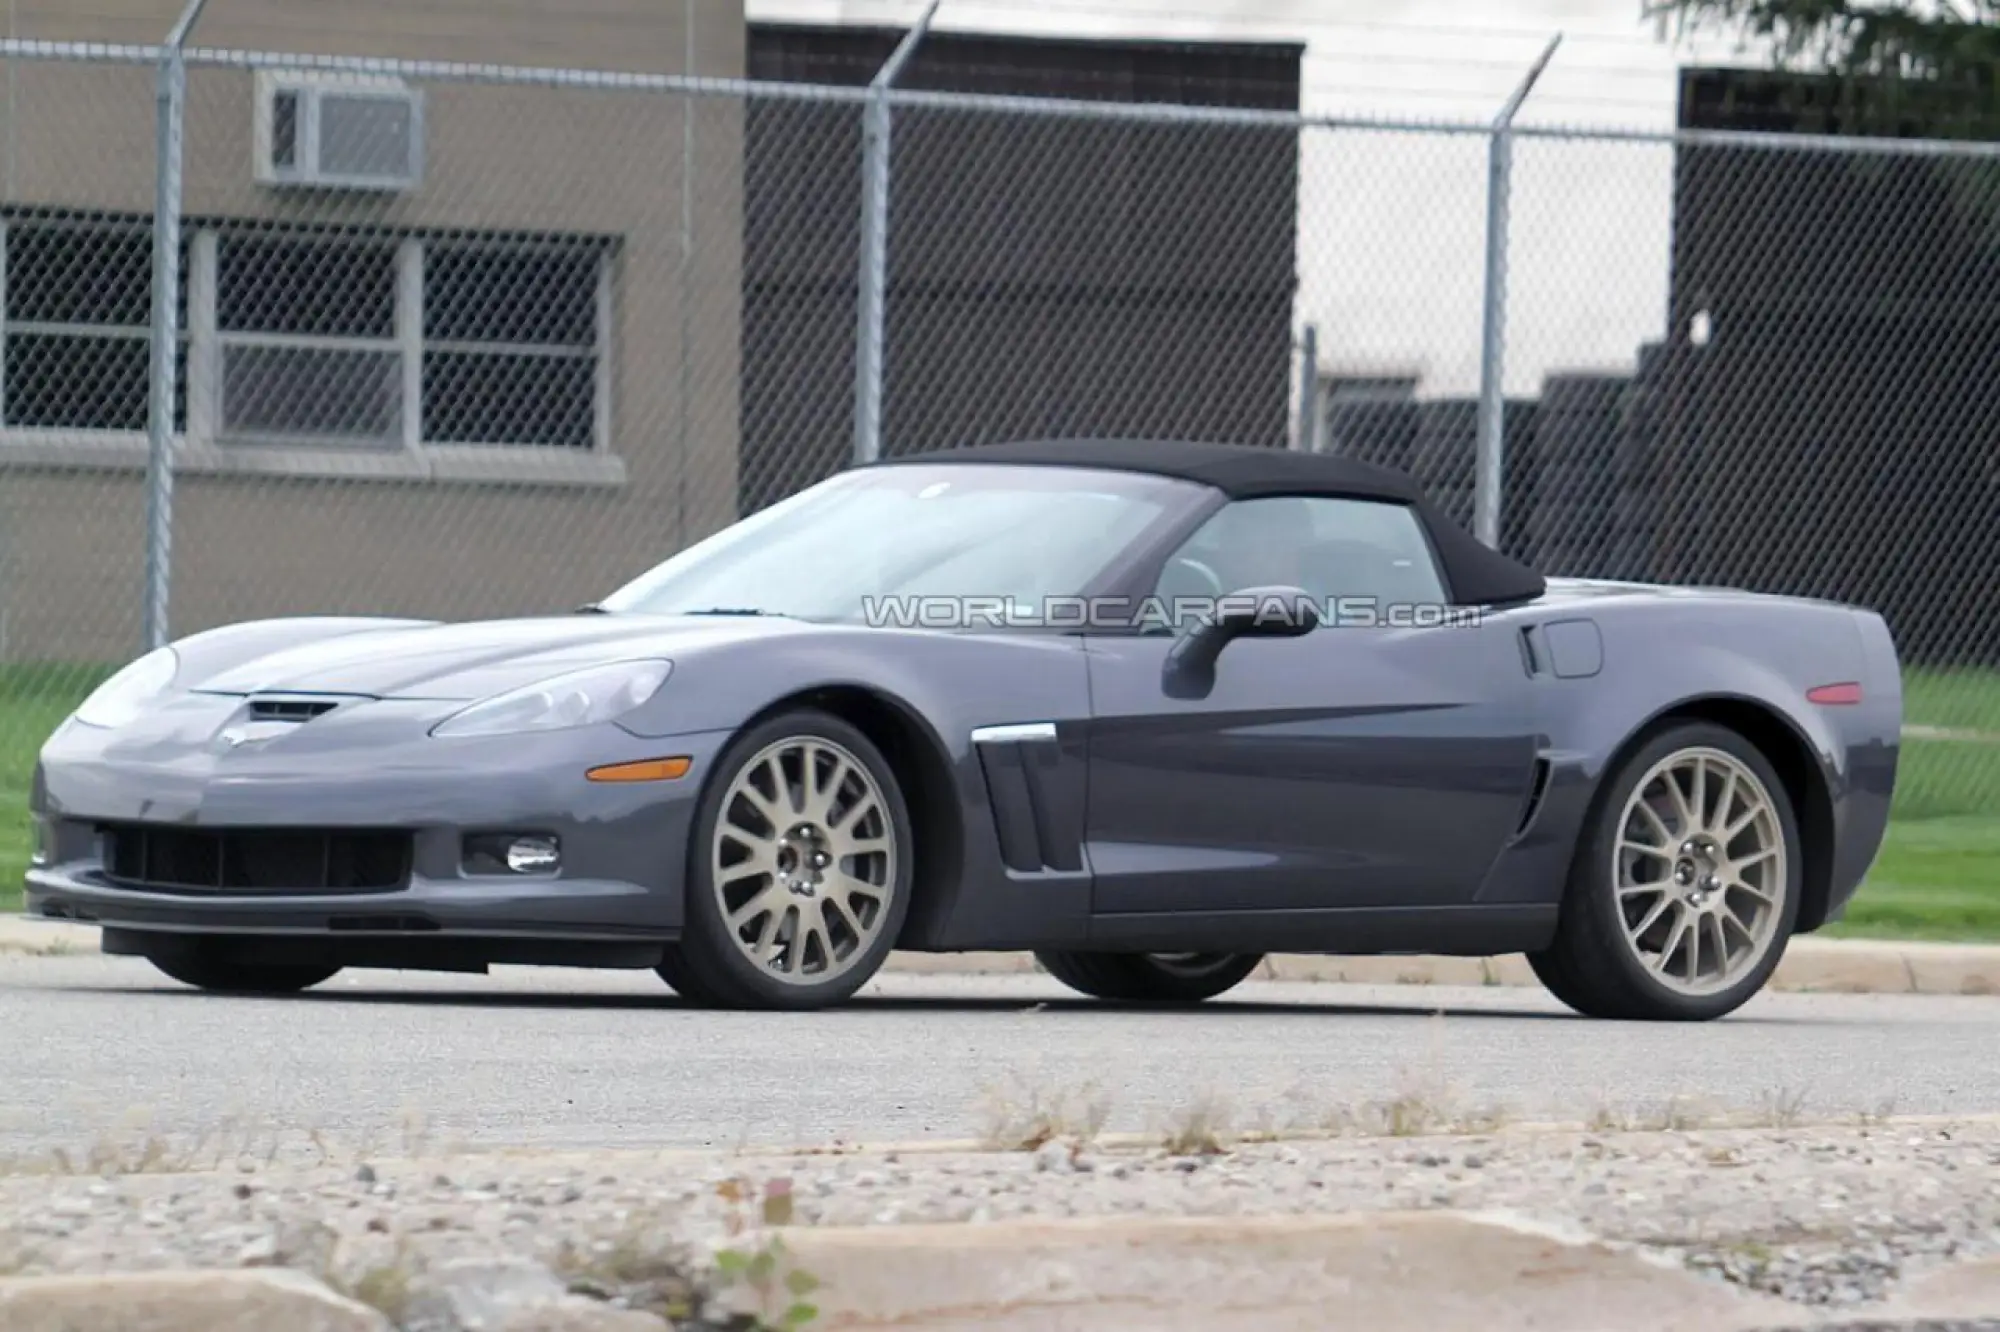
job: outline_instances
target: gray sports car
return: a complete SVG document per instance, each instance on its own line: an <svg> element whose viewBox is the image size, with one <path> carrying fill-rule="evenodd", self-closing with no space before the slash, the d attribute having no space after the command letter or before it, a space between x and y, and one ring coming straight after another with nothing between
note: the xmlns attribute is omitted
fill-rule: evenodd
<svg viewBox="0 0 2000 1332"><path fill-rule="evenodd" d="M219 992L298 992L352 966L479 972L496 963L652 969L691 1003L771 1009L815 1009L851 998L892 950L1029 950L1066 986L1110 1001L1195 1002L1234 987L1269 953L1527 955L1547 988L1581 1014L1699 1021L1732 1012L1765 984L1792 936L1838 918L1882 841L1897 768L1902 702L1897 653L1884 619L1864 608L1733 591L1545 578L1455 528L1408 477L1336 457L1223 445L1082 440L972 447L849 469L680 552L591 607L544 617L477 623L341 618L268 619L199 633L136 660L101 688L46 742L32 788L39 847L27 881L30 916L101 924L107 952L145 957L174 980Z"/></svg>

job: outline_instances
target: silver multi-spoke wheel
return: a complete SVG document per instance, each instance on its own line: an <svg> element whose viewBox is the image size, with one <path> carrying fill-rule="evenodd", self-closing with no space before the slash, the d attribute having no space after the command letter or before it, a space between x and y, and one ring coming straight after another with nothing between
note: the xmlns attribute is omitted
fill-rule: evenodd
<svg viewBox="0 0 2000 1332"><path fill-rule="evenodd" d="M711 882L727 933L746 957L769 978L791 985L818 985L842 976L870 954L889 917L899 869L895 830L882 789L867 765L842 745L820 736L795 736L765 746L742 765L723 796L712 842Z"/></svg>
<svg viewBox="0 0 2000 1332"><path fill-rule="evenodd" d="M1770 790L1754 771L1736 756L1717 748L1697 747L1674 752L1651 767L1633 789L1617 828L1612 867L1624 937L1643 967L1660 983L1681 994L1702 997L1727 989L1760 964L1778 935L1789 881L1785 828Z"/></svg>

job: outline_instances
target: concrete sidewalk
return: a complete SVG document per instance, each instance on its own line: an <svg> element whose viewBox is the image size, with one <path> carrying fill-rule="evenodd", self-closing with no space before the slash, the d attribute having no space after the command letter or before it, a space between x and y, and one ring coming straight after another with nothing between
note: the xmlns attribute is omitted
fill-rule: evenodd
<svg viewBox="0 0 2000 1332"><path fill-rule="evenodd" d="M1910 943L1805 937L1793 941L1770 987L1776 991L1967 995L2000 994L2000 946ZM1334 957L1289 955L1270 958L1257 975L1272 980L1376 985L1533 986L1540 984L1519 954L1487 959L1426 956ZM72 954L98 951L97 928L0 915L0 954ZM896 953L886 969L907 974L980 975L1033 974L1037 966L1028 954L975 952L959 954Z"/></svg>

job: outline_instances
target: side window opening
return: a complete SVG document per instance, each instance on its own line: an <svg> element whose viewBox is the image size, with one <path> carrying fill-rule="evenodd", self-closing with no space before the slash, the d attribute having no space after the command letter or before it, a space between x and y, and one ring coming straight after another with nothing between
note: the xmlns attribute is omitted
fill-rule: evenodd
<svg viewBox="0 0 2000 1332"><path fill-rule="evenodd" d="M1379 612L1396 605L1436 606L1445 602L1444 583L1415 510L1389 501L1309 497L1275 497L1235 501L1215 513L1165 564L1156 594L1164 600L1224 596L1256 587L1280 585L1302 588L1324 610L1341 601L1371 603Z"/></svg>

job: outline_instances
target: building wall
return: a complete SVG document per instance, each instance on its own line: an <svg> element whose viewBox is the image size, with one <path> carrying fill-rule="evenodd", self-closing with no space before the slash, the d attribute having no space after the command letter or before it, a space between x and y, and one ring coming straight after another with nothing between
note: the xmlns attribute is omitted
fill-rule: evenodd
<svg viewBox="0 0 2000 1332"><path fill-rule="evenodd" d="M216 443L216 423L259 414L250 388L199 392L249 356L194 357L185 457L175 497L172 629L179 634L254 615L371 611L454 617L567 609L735 518L743 109L725 101L629 91L426 84L423 183L405 196L373 197L275 192L252 177L253 76L248 70L195 67L189 75L184 207L193 241L186 263L191 288L217 287L215 310L319 312L315 327L360 319L312 266L365 240L385 254L415 236L442 308L448 263L485 275L461 285L528 335L549 305L518 300L546 269L487 270L469 261L496 236L561 257L604 251L608 358L595 387L568 369L587 412L593 386L610 403L596 447L496 446L510 405L429 386L411 402L438 402L433 422L488 427L464 448L333 448L289 442ZM13 404L44 427L0 431L0 604L9 659L116 660L139 647L145 515L143 412L120 431L48 429L49 412L104 392L81 374L21 361L51 344L11 335ZM738 0L592 0L556 6L531 0L212 0L192 40L195 47L742 77L745 34ZM0 142L0 190L15 235L42 209L144 231L153 204L153 73L148 67L13 60L0 67L0 102L11 109ZM17 0L15 37L144 45L164 38L180 0ZM66 249L18 247L16 284L88 285L122 240ZM332 242L285 270L247 263L248 245L268 233ZM529 362L427 343L426 360L463 372L521 376ZM288 381L269 379L267 408L304 413L275 400ZM320 361L360 364L360 354L327 353ZM46 404L25 401L37 375Z"/></svg>

